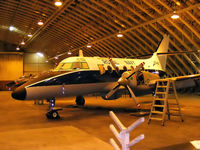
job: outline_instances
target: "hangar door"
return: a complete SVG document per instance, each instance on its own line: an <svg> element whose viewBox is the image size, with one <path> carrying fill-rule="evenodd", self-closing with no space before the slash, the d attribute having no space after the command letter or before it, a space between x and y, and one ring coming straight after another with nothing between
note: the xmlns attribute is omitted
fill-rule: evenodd
<svg viewBox="0 0 200 150"><path fill-rule="evenodd" d="M22 76L23 74L23 54L21 53L6 53L2 52L1 54L0 52L0 81L6 81L15 80Z"/></svg>

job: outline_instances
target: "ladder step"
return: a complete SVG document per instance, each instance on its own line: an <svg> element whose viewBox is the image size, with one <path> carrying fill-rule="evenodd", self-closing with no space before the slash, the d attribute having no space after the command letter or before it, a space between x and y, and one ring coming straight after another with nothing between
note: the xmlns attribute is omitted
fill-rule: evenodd
<svg viewBox="0 0 200 150"><path fill-rule="evenodd" d="M167 94L167 92L156 92L156 96L158 93L158 95L163 94Z"/></svg>
<svg viewBox="0 0 200 150"><path fill-rule="evenodd" d="M159 86L156 87L158 88L167 88L167 86L163 86L159 85Z"/></svg>
<svg viewBox="0 0 200 150"><path fill-rule="evenodd" d="M167 99L165 98L155 98L155 101L159 100L160 101L165 101Z"/></svg>
<svg viewBox="0 0 200 150"><path fill-rule="evenodd" d="M180 116L183 121L180 108L176 91L176 87L175 86L174 81L163 79L165 80L161 80L157 81L154 99L152 104L151 106L151 110L149 116L149 122L150 124L150 120L157 120L162 121L162 125L164 125L165 118L165 114L166 116L168 113L168 117L173 116ZM168 103L169 102L171 103Z"/></svg>
<svg viewBox="0 0 200 150"><path fill-rule="evenodd" d="M151 111L151 113L158 114L163 114L163 112L159 111Z"/></svg>
<svg viewBox="0 0 200 150"><path fill-rule="evenodd" d="M159 118L156 118L152 117L149 119L154 120L159 120L159 121L163 119Z"/></svg>
<svg viewBox="0 0 200 150"><path fill-rule="evenodd" d="M160 107L164 108L164 105L153 105L153 107Z"/></svg>
<svg viewBox="0 0 200 150"><path fill-rule="evenodd" d="M178 107L177 109L173 108L175 109L171 108L168 110L175 111L179 111Z"/></svg>

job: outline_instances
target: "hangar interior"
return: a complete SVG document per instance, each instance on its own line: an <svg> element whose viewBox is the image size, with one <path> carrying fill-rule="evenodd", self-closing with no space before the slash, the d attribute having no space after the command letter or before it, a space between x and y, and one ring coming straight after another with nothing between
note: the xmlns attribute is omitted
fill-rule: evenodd
<svg viewBox="0 0 200 150"><path fill-rule="evenodd" d="M12 134L12 129L15 135L21 134L21 130L28 129L25 124L31 124L29 129L38 129L38 133L44 128L46 123L48 128L67 125L75 126L79 129L84 130L91 135L98 138L93 141L103 145L99 139L108 144L108 135L111 136L109 129L103 128L96 132L91 129L84 120L89 113L89 121L94 122L99 119L101 123L97 121L101 126L104 119L111 123L102 115L108 115L107 111L114 107L120 116L127 124L131 123L128 119L136 120L138 118L125 114L134 110L127 103L123 105L123 101L119 101L107 103L98 103L92 104L92 100L85 109L71 106L70 100L66 104L62 101L57 103L69 109L69 112L65 110L62 114L65 117L57 123L42 118L41 113L44 113L46 105L42 106L36 106L31 102L11 102L10 92L2 91L7 90L6 83L16 80L22 76L29 76L32 74L38 74L44 71L52 69L62 60L68 57L77 56L81 49L84 56L91 56L123 58L127 57L134 58L146 58L155 51L164 34L170 35L169 52L167 62L166 71L167 77L173 77L200 74L200 0L60 0L61 6L55 6L56 0L0 0L0 87L3 105L0 105L2 113L7 113L6 107L12 106L8 110L15 110L19 120L12 120L13 111L11 114L1 118L7 122L11 121L13 125L8 125L1 120L2 129L2 136ZM170 123L165 131L156 123L150 126L144 125L145 133L153 135L152 140L147 137L147 143L154 145L159 141L158 146L145 146L145 141L141 147L137 144L135 148L142 149L193 149L186 143L190 140L197 140L200 134L195 123L198 125L200 115L198 110L199 102L199 95L195 93L200 91L200 83L195 90L190 90L190 95L197 99L191 100L192 104L184 100L182 105L186 120L183 124L175 122ZM18 144L14 142L9 146L2 138L0 143L4 143L5 150L14 147ZM177 143L175 138L170 142L170 138L174 137L172 133L176 131L176 127L179 127L177 138ZM161 130L162 134L170 136L166 140L157 132ZM38 120L37 124L30 120L31 117ZM41 52L45 57L40 57L36 52ZM45 143L40 142L40 146L45 149ZM26 115L23 119L23 113L31 113L31 116ZM98 136L101 130L106 135ZM87 128L75 124L83 123ZM83 113L84 118L79 116L78 112ZM20 105L24 110L16 110ZM77 117L80 121L74 121L73 117ZM9 141L14 139L6 136ZM105 149L112 149L106 145ZM111 105L108 109L106 105ZM97 111L97 116L93 115ZM97 128L97 124L92 127ZM158 140L160 136L163 140ZM38 148L33 146L33 150ZM169 141L168 145L164 142ZM127 100L127 97L121 98ZM50 145L55 148L56 145ZM73 115L74 111L78 111ZM194 136L191 132L195 132ZM82 134L86 137L86 133ZM35 138L34 142L38 142ZM86 146L85 149L90 149ZM30 107L32 111L28 110ZM186 135L180 135L189 133ZM50 148L46 146L46 149ZM72 149L72 147L66 147Z"/></svg>
<svg viewBox="0 0 200 150"><path fill-rule="evenodd" d="M11 51L28 52L42 52L46 55L47 59L57 62L69 56L68 53L70 50L72 56L78 55L78 50L82 49L85 56L123 57L136 56L151 54L155 51L158 44L165 33L170 34L170 52L187 51L196 51L200 49L200 43L199 0L155 0L145 1L141 0L131 1L110 0L106 1L87 1L77 0L63 1L62 5L58 7L54 5L55 1L51 0L34 1L12 0L2 0L0 4L1 10L0 16L1 24L0 29L1 33L0 38L0 50L7 52ZM187 54L169 56L167 66L167 74L170 76L176 76L200 73L199 64L199 53L189 53ZM120 31L123 35L123 38L118 38L117 35ZM181 17L175 19L170 18L175 14ZM39 20L43 22L43 25L38 25ZM9 31L10 27L14 27L13 31ZM25 42L25 45L21 44L21 42ZM21 50L16 50L17 46ZM86 47L90 44L91 48Z"/></svg>

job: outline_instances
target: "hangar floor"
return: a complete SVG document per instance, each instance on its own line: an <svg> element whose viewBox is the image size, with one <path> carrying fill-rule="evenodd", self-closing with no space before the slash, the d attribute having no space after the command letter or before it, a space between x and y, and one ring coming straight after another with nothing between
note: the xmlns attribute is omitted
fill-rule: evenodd
<svg viewBox="0 0 200 150"><path fill-rule="evenodd" d="M85 107L75 107L74 98L60 99L56 102L56 106L63 107L63 111L60 112L61 118L60 120L50 120L46 119L45 114L47 110L47 102L42 105L36 105L31 101L14 101L11 97L9 92L0 92L0 99L1 103L0 108L0 145L2 150L23 150L27 149L32 150L40 150L38 149L47 150L54 150L52 149L62 150L66 149L73 150L77 149L84 150L101 149L112 150L112 148L109 144L109 138L114 137L109 128L109 124L113 123L108 114L109 110L113 110L124 125L128 126L140 117L133 115L135 111L134 104L127 96L115 101L104 101L99 97L85 97L86 101ZM161 126L161 122L153 120L149 126L147 123L148 116L145 116L145 122L135 129L131 134L131 139L140 134L145 134L145 139L131 148L132 149L149 150L191 150L195 149L189 142L193 140L200 140L200 110L199 112L200 104L200 96L196 95L184 95L180 95L180 102L184 119L182 123L179 118L173 117L172 119L165 122L165 126ZM152 101L152 96L139 97L139 100L143 102L141 108L149 110L150 106L148 102Z"/></svg>

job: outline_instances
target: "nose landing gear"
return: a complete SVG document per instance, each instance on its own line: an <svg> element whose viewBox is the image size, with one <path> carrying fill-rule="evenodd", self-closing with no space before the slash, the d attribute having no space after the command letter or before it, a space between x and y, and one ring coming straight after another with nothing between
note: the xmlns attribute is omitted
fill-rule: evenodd
<svg viewBox="0 0 200 150"><path fill-rule="evenodd" d="M46 117L49 119L60 119L60 117L58 113L59 110L62 110L62 108L57 108L53 107L55 106L55 98L51 98L53 99L47 100L49 103L49 110L46 114Z"/></svg>

